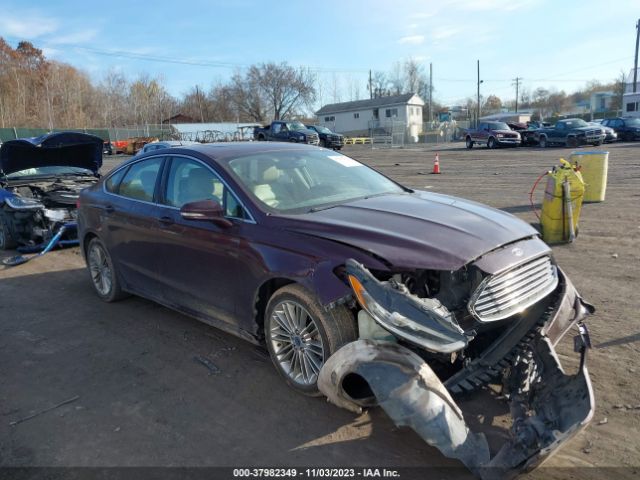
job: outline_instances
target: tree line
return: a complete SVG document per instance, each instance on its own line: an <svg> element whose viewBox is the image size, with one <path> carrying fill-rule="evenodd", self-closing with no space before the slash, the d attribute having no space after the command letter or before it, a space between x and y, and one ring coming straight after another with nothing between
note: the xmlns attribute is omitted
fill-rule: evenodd
<svg viewBox="0 0 640 480"><path fill-rule="evenodd" d="M28 41L19 42L14 49L0 36L0 127L80 128L85 127L115 127L144 124L159 124L179 113L192 118L197 122L217 122L224 121L257 122L309 115L317 104L335 103L361 99L361 95L376 97L416 92L426 102L434 90L421 64L412 59L396 63L388 72L374 71L365 87L354 81L345 89L339 87L339 78L334 75L333 82L321 81L311 70L282 63L262 63L236 72L226 81L213 83L208 90L197 84L178 98L167 91L162 78L142 75L132 80L116 70L108 72L95 82L84 72L66 63L47 59L41 50ZM575 102L589 98L591 92L599 90L623 91L624 83L621 79L609 84L590 82L585 89L570 94L552 89L539 88L531 92L525 88L520 89L519 109L534 109L542 118L559 113ZM483 114L499 111L503 106L514 107L494 94L481 99ZM476 110L475 98L465 100L470 113ZM432 106L435 115L443 107L434 100ZM423 117L430 118L429 106L427 102ZM612 109L619 108L620 99L616 98Z"/></svg>

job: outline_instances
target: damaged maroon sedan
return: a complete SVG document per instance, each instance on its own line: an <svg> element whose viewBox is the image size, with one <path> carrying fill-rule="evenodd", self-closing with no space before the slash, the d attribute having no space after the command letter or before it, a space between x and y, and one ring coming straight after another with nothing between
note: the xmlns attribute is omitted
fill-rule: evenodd
<svg viewBox="0 0 640 480"><path fill-rule="evenodd" d="M279 374L298 392L313 395L321 393L338 405L356 411L378 403L397 424L410 426L428 442L481 476L502 478L535 466L588 423L593 415L593 395L585 360L590 338L583 321L594 308L582 300L535 229L510 214L462 199L406 188L359 162L335 152L306 145L245 143L159 150L124 163L81 195L78 220L81 245L96 292L104 301L114 301L130 294L140 295L266 347ZM453 397L491 384L501 385L513 417L510 440L492 457L485 436L470 432ZM553 348L572 327L576 327L575 348L581 357L577 374L565 375Z"/></svg>

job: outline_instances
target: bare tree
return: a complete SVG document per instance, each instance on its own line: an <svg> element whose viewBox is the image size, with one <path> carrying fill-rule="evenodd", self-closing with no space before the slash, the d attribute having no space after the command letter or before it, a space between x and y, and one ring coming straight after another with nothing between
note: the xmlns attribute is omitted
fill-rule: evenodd
<svg viewBox="0 0 640 480"><path fill-rule="evenodd" d="M297 109L310 105L315 99L315 78L309 69L301 68L296 69L286 64L267 63L251 66L244 76L237 72L232 79L232 97L236 103L238 110L250 116L253 120L260 121L265 119L268 114L275 119L283 119L295 113Z"/></svg>
<svg viewBox="0 0 640 480"><path fill-rule="evenodd" d="M502 102L500 98L495 95L489 95L486 100L483 106L483 111L490 112L499 112L502 107Z"/></svg>

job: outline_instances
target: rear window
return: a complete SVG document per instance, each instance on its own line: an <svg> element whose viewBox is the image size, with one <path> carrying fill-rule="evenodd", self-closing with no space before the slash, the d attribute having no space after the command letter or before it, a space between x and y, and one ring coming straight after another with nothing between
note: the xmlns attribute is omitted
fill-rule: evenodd
<svg viewBox="0 0 640 480"><path fill-rule="evenodd" d="M129 198L150 202L153 202L156 182L162 161L162 158L155 158L138 162L132 165L127 172L121 182L118 191L119 194Z"/></svg>
<svg viewBox="0 0 640 480"><path fill-rule="evenodd" d="M126 168L122 168L109 177L105 182L105 188L108 192L113 193L118 193L118 188L122 179L124 175L127 170Z"/></svg>

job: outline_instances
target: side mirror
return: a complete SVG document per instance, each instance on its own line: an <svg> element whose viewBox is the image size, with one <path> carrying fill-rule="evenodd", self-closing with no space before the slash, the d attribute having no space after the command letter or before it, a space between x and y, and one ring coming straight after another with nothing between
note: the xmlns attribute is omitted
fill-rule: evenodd
<svg viewBox="0 0 640 480"><path fill-rule="evenodd" d="M224 212L222 206L217 201L211 200L200 200L202 201L191 202L183 205L179 212L182 218L190 220L199 220L210 221L222 227L229 227L234 224L231 221L224 217Z"/></svg>

